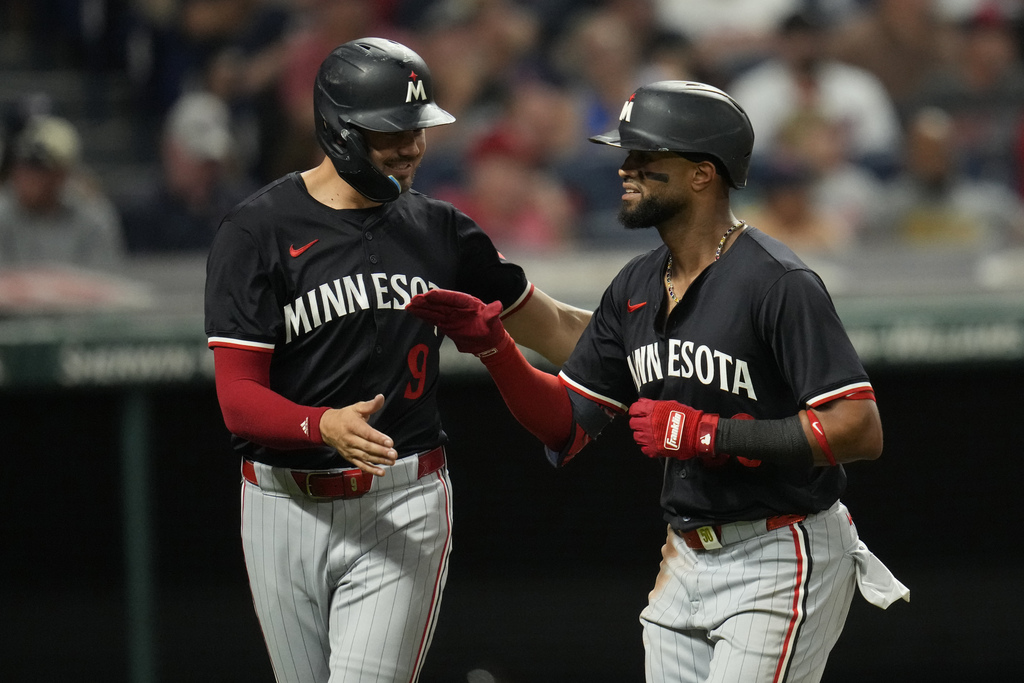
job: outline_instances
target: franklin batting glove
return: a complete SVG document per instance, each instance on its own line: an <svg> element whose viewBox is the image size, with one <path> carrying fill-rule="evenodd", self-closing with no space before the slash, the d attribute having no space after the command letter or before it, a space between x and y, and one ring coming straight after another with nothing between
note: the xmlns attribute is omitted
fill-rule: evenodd
<svg viewBox="0 0 1024 683"><path fill-rule="evenodd" d="M460 352L473 354L482 358L495 354L507 347L512 341L499 318L503 306L498 300L486 305L474 296L453 290L435 289L413 297L404 310L437 327L442 333L453 341Z"/></svg>
<svg viewBox="0 0 1024 683"><path fill-rule="evenodd" d="M699 456L707 458L715 455L715 441L719 418L717 414L707 413L674 401L641 398L629 408L630 419L629 425L633 432L634 439L647 457L670 457L686 460Z"/></svg>

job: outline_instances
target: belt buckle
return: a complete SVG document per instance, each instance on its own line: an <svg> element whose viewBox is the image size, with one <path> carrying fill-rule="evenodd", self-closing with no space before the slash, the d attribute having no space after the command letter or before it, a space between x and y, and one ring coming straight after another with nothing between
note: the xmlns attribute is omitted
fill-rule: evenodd
<svg viewBox="0 0 1024 683"><path fill-rule="evenodd" d="M314 480L314 477L319 474L314 472L310 472L306 474L305 481L305 493L308 497L316 499L324 498L324 496L320 496L313 493L312 488L312 484Z"/></svg>
<svg viewBox="0 0 1024 683"><path fill-rule="evenodd" d="M304 485L304 492L308 497L319 500L326 500L340 498L344 499L361 497L369 491L371 482L361 470L353 469L340 472L310 472L306 474ZM332 486L330 492L324 495L317 494L313 491L314 477L337 480L340 476L342 483L341 489L336 492Z"/></svg>

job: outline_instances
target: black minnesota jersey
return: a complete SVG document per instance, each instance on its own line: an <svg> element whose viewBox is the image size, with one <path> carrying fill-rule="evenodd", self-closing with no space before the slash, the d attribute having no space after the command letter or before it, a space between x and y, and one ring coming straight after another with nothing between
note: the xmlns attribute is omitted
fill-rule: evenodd
<svg viewBox="0 0 1024 683"><path fill-rule="evenodd" d="M823 283L788 247L750 226L721 258L706 268L689 287L666 321L662 311L666 298L663 279L669 251L665 245L633 260L619 273L607 289L590 325L559 376L568 387L591 401L573 400L579 423L591 431L602 423L591 406L600 405L615 412L624 412L638 397L676 401L726 418L742 416L771 420L793 416L804 408L870 388L868 377L845 331ZM826 509L840 496L846 480L842 467L793 469L730 459L720 467L708 467L698 458L684 461L668 458L662 501L668 521L677 528L688 529L711 523L758 519L778 514L811 512Z"/></svg>
<svg viewBox="0 0 1024 683"><path fill-rule="evenodd" d="M436 400L440 338L432 327L403 311L411 296L436 287L464 291L488 302L501 300L506 315L526 301L532 289L521 268L504 260L483 231L473 221L449 204L412 191L376 208L335 210L311 198L299 173L292 173L269 185L239 205L224 218L212 246L207 265L206 330L210 346L228 346L272 353L270 389L299 404L340 408L384 393L385 407L371 418L371 425L392 437L400 456L426 450L445 442ZM245 457L272 465L309 469L345 466L345 461L330 447L282 452L234 437L235 447Z"/></svg>

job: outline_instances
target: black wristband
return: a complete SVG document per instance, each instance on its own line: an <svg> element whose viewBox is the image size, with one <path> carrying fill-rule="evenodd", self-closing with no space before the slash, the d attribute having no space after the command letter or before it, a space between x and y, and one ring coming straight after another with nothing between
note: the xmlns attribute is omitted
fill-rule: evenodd
<svg viewBox="0 0 1024 683"><path fill-rule="evenodd" d="M794 415L788 418L780 419L748 420L740 419L720 419L718 427L716 443L716 452L775 464L784 467L811 467L813 463L813 453L798 416Z"/></svg>

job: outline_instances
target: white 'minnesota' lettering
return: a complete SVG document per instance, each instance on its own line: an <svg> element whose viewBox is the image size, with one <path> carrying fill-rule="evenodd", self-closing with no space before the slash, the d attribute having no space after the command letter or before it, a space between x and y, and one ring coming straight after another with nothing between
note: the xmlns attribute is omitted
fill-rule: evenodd
<svg viewBox="0 0 1024 683"><path fill-rule="evenodd" d="M306 311L303 298L295 299L294 305L288 304L284 306L285 332L285 343L289 343L293 337L293 333L297 335L309 332L312 328Z"/></svg>
<svg viewBox="0 0 1024 683"><path fill-rule="evenodd" d="M714 366L712 362L712 356L711 349L705 345L702 345L697 348L696 359L695 357L697 377L700 382L706 385L710 384L714 377Z"/></svg>
<svg viewBox="0 0 1024 683"><path fill-rule="evenodd" d="M363 274L350 275L320 285L283 307L286 343L327 323L355 312L371 310L370 297ZM414 295L438 288L419 276L410 277L404 274L371 273L369 277L374 291L374 304L378 310L392 309L403 310Z"/></svg>
<svg viewBox="0 0 1024 683"><path fill-rule="evenodd" d="M638 390L645 383L638 374L633 362L633 357L638 353L635 350L634 353L627 356L627 364L633 379L634 383Z"/></svg>
<svg viewBox="0 0 1024 683"><path fill-rule="evenodd" d="M652 344L648 346L647 357L647 376L653 379L663 379L659 349L657 344Z"/></svg>
<svg viewBox="0 0 1024 683"><path fill-rule="evenodd" d="M391 302L384 300L383 295L388 292L387 285L387 275L383 273L375 273L370 276L373 279L374 287L376 294L376 300L378 309L391 309Z"/></svg>
<svg viewBox="0 0 1024 683"><path fill-rule="evenodd" d="M307 291L307 297L310 307L310 312L312 316L312 321L313 327L319 327L322 323L315 290Z"/></svg>
<svg viewBox="0 0 1024 683"><path fill-rule="evenodd" d="M663 378L658 344L650 344L634 350L631 357L627 357L627 363L637 388L650 381Z"/></svg>
<svg viewBox="0 0 1024 683"><path fill-rule="evenodd" d="M396 274L391 277L390 284L395 296L394 309L404 309L411 299L407 289L407 280L405 275L400 274Z"/></svg>
<svg viewBox="0 0 1024 683"><path fill-rule="evenodd" d="M728 391L727 377L728 373L727 369L729 364L733 361L732 357L722 352L715 350L713 356L719 360L719 383L721 391Z"/></svg>
<svg viewBox="0 0 1024 683"><path fill-rule="evenodd" d="M732 393L738 395L741 389L745 390L749 398L756 401L757 399L749 369L747 362L739 359L736 359L736 371L734 377L734 383L732 389Z"/></svg>
<svg viewBox="0 0 1024 683"><path fill-rule="evenodd" d="M341 289L341 280L336 278L333 282L333 291L330 284L322 284L319 288L323 302L324 314L324 321L328 322L333 319L332 310L340 317L346 315L347 311Z"/></svg>
<svg viewBox="0 0 1024 683"><path fill-rule="evenodd" d="M680 377L679 359L680 341L675 339L668 340L668 350L667 359L666 376L673 377Z"/></svg>
<svg viewBox="0 0 1024 683"><path fill-rule="evenodd" d="M410 293L414 296L417 294L425 293L430 289L438 288L433 283L429 283L422 278L417 276L412 279L410 285Z"/></svg>
<svg viewBox="0 0 1024 683"><path fill-rule="evenodd" d="M675 339L669 339L667 343L667 355L664 367L664 376L688 379L694 376L704 385L711 385L717 380L718 389L738 395L743 392L752 400L757 400L748 362L704 345L697 346L694 342ZM646 383L662 379L662 366L657 343L636 348L626 359L633 380L638 390Z"/></svg>
<svg viewBox="0 0 1024 683"><path fill-rule="evenodd" d="M683 367L680 375L684 378L689 378L693 376L694 368L692 358L694 347L694 343L691 341L686 341L682 343L682 353Z"/></svg>
<svg viewBox="0 0 1024 683"><path fill-rule="evenodd" d="M358 274L355 280L350 276L343 277L349 311L355 311L357 307L361 310L367 310L369 307L369 301L362 275Z"/></svg>

